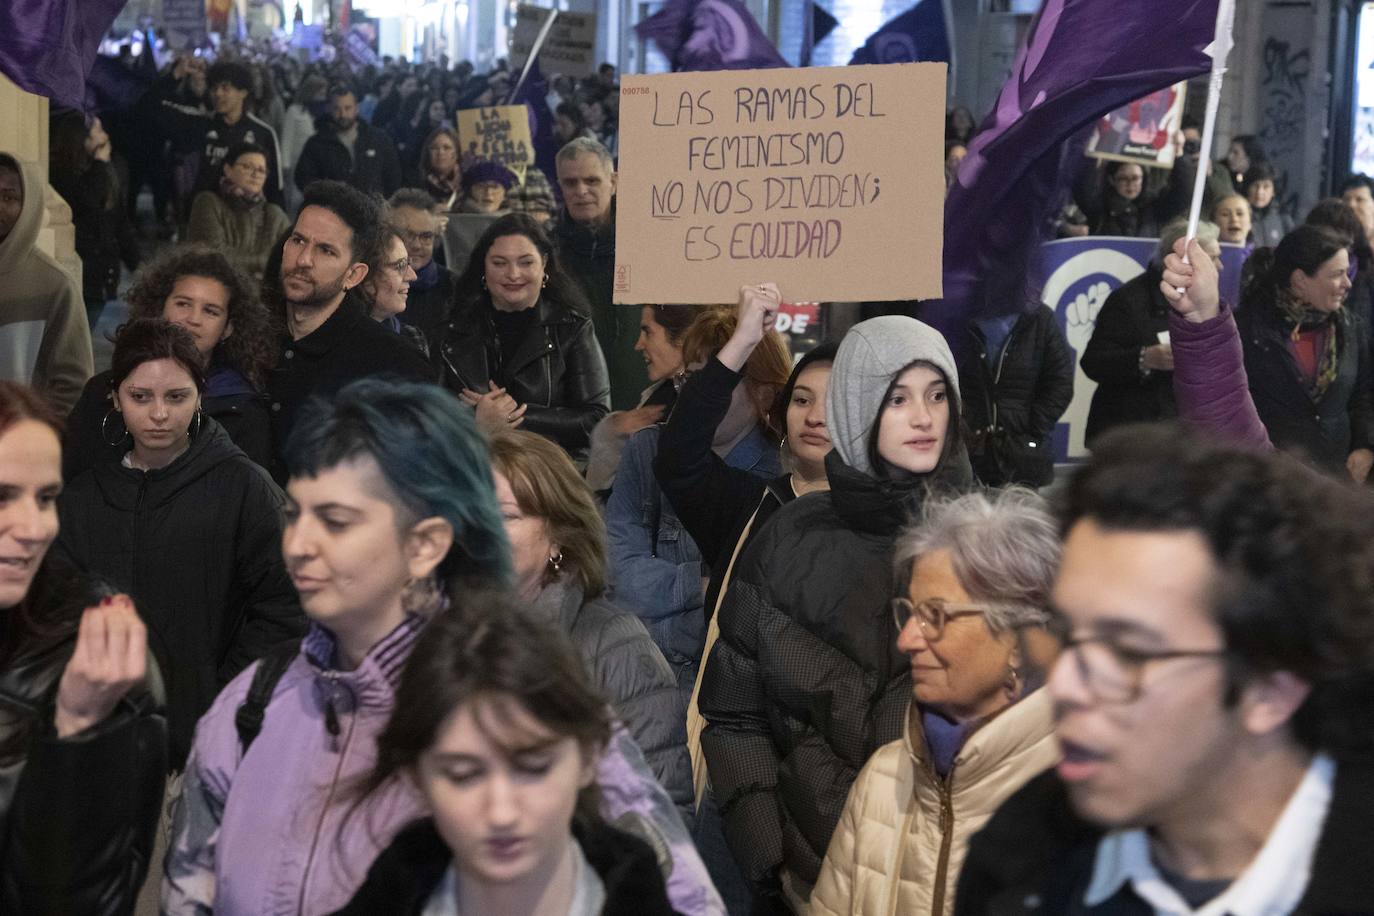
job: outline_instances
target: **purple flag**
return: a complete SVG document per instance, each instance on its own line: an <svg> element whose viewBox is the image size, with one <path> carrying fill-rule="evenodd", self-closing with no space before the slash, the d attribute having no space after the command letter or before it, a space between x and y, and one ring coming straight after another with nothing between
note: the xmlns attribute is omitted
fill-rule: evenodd
<svg viewBox="0 0 1374 916"><path fill-rule="evenodd" d="M850 61L851 65L943 61L952 61L950 31L943 0L919 0L913 7L886 23L855 51Z"/></svg>
<svg viewBox="0 0 1374 916"><path fill-rule="evenodd" d="M661 10L635 26L639 38L654 42L671 62L673 71L694 71L751 69L789 66L739 0L669 0Z"/></svg>
<svg viewBox="0 0 1374 916"><path fill-rule="evenodd" d="M4 0L0 5L0 70L19 87L69 107L82 108L85 100L85 83L101 42L127 0Z"/></svg>
<svg viewBox="0 0 1374 916"><path fill-rule="evenodd" d="M1102 115L1151 92L1210 71L1211 59L1205 49L1213 40L1218 0L1153 0L1149 3L1121 3L1114 0L1047 0L1030 29L995 106L974 137L945 203L944 301L922 304L921 316L942 329L953 342L964 335L953 334L970 315L1009 311L1025 306L1025 279L1032 256L1074 172L1082 166L1081 146L1088 128Z"/></svg>

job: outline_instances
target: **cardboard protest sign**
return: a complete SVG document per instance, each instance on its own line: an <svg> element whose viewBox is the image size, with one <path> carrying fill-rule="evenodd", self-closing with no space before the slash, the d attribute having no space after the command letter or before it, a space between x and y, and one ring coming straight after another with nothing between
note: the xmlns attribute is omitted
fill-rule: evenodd
<svg viewBox="0 0 1374 916"><path fill-rule="evenodd" d="M1171 169L1175 158L1174 134L1181 129L1187 86L1185 81L1160 90L1113 111L1099 120L1088 142L1087 155L1102 159L1135 163L1147 167Z"/></svg>
<svg viewBox="0 0 1374 916"><path fill-rule="evenodd" d="M462 110L457 112L457 129L460 141L460 159L465 163L475 159L494 161L510 169L523 184L525 169L534 162L534 151L530 131L528 109L523 105L514 105Z"/></svg>
<svg viewBox="0 0 1374 916"><path fill-rule="evenodd" d="M559 73L576 78L594 75L597 71L598 63L595 56L597 20L596 13L560 11L539 55L541 70L547 74ZM516 23L510 44L510 64L517 71L523 68L539 32L551 11L544 7L522 4L517 7Z"/></svg>
<svg viewBox="0 0 1374 916"><path fill-rule="evenodd" d="M921 299L941 296L944 179L942 163L946 65L922 64L682 73L624 77L621 90L616 262L613 301L627 304L732 302L742 284L774 280L790 300L808 301Z"/></svg>

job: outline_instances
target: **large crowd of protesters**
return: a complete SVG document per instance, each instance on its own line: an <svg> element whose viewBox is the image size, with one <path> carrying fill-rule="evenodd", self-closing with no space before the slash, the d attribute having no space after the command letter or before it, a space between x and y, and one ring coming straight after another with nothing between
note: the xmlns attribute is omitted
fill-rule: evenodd
<svg viewBox="0 0 1374 916"><path fill-rule="evenodd" d="M1078 361L1053 313L1012 277L985 284L982 308L956 341L909 315L872 316L799 353L777 327L787 289L760 281L719 306L612 306L617 158L615 71L539 85L557 155L520 173L461 150L455 113L511 99L518 73L396 61L362 69L240 47L212 63L192 54L166 61L132 102L94 115L54 112L49 182L73 208L81 286L38 246L46 187L34 165L0 151L0 422L0 913L44 914L547 916L1005 914L1374 914L1374 494L1374 390L1369 325L1374 286L1374 181L1357 175L1295 228L1275 197L1275 174L1254 138L1236 138L1223 162L1204 163L1186 126L1174 174L1147 182L1140 165L1088 162L1058 220L1061 231L1159 238L1151 267L1105 301L1080 366L1096 383L1085 464L1055 469L1054 428L1070 404ZM1207 219L1192 240L1177 217L1198 168L1208 169ZM946 122L946 177L954 182L976 122L960 108ZM1239 302L1220 292L1220 245L1249 249ZM112 304L124 310L107 368L95 369L91 334Z"/></svg>

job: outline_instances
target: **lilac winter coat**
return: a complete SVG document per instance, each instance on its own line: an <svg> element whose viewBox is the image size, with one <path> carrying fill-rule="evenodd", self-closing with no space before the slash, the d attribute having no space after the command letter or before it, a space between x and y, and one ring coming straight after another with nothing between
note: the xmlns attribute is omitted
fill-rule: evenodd
<svg viewBox="0 0 1374 916"><path fill-rule="evenodd" d="M1195 323L1169 309L1169 334L1174 357L1174 393L1179 417L1191 425L1232 444L1245 448L1269 451L1273 447L1249 391L1241 339L1232 310L1223 302L1218 316L1201 323Z"/></svg>
<svg viewBox="0 0 1374 916"><path fill-rule="evenodd" d="M247 694L255 666L251 666L228 685L199 723L174 819L162 893L162 913L228 916L308 916L331 913L345 905L360 887L372 863L406 824L427 813L422 800L406 780L395 781L355 811L351 785L375 763L375 740L389 717L401 671L424 622L413 616L377 644L354 671L336 671L334 637L316 625L303 640L301 652L276 687L260 733L245 756L241 750L233 716ZM668 793L655 782L642 754L624 727L618 725L598 769L603 815L615 825L649 842L658 854L674 909L687 916L724 914L724 909ZM339 733L331 736L325 725L325 698L329 696L338 715Z"/></svg>

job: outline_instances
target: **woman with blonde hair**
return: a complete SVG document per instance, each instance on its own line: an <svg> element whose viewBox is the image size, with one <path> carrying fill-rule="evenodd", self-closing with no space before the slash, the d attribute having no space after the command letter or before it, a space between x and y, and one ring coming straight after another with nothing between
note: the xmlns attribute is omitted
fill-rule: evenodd
<svg viewBox="0 0 1374 916"><path fill-rule="evenodd" d="M633 434L625 448L607 507L613 598L639 615L675 670L684 701L691 696L705 640L704 590L707 571L700 551L663 495L653 471L662 427L654 425ZM728 466L748 471L766 480L780 474L779 445L782 427L771 406L789 378L791 357L782 335L770 331L749 356L742 369L745 382L734 390L730 406L712 438L712 449ZM683 361L689 367L703 364L726 345L735 331L737 319L733 306L707 306L682 336Z"/></svg>
<svg viewBox="0 0 1374 916"><path fill-rule="evenodd" d="M691 773L686 749L685 712L672 670L638 618L613 605L606 597L606 530L595 497L564 450L549 440L531 432L512 430L493 434L489 442L497 501L512 549L516 591L538 617L554 623L570 635L594 683L603 691L645 755L658 781L665 787L686 816L691 812Z"/></svg>

